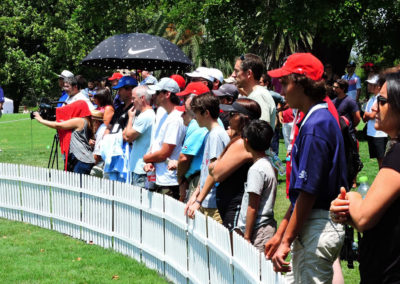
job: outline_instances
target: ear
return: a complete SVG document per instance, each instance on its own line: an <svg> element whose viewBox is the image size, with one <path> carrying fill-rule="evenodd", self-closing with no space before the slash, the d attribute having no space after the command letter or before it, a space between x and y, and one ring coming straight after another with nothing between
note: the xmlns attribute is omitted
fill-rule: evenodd
<svg viewBox="0 0 400 284"><path fill-rule="evenodd" d="M249 69L245 72L247 72L247 76L250 80L250 78L254 78L254 74L252 70L250 69Z"/></svg>

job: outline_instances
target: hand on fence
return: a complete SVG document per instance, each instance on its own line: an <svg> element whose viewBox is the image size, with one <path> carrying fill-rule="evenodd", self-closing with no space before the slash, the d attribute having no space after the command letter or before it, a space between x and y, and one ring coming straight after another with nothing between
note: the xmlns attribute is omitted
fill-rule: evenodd
<svg viewBox="0 0 400 284"><path fill-rule="evenodd" d="M330 211L331 220L337 223L345 223L348 221L349 211L349 201L345 198L347 198L347 194L345 188L342 187L339 195L336 199L331 202Z"/></svg>
<svg viewBox="0 0 400 284"><path fill-rule="evenodd" d="M274 255L273 254L272 260L274 268L274 271L279 272L287 272L291 271L291 267L288 265L291 263L285 260L291 250L289 245L285 243L281 243Z"/></svg>
<svg viewBox="0 0 400 284"><path fill-rule="evenodd" d="M187 211L188 218L189 217L191 218L194 219L196 211L200 208L200 203L196 201L190 205Z"/></svg>

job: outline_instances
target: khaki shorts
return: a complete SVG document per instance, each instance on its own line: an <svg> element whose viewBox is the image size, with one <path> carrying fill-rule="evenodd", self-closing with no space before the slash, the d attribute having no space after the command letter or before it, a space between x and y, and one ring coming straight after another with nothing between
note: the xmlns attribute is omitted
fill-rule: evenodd
<svg viewBox="0 0 400 284"><path fill-rule="evenodd" d="M199 211L205 215L206 217L209 216L216 221L221 224L222 224L222 220L219 213L217 208L206 208L200 207Z"/></svg>
<svg viewBox="0 0 400 284"><path fill-rule="evenodd" d="M268 240L272 238L276 231L277 225L275 219L274 222L270 224L261 227L257 229L253 230L252 235L251 241L254 246L262 253L264 253L265 248L264 247L265 244Z"/></svg>
<svg viewBox="0 0 400 284"><path fill-rule="evenodd" d="M332 283L333 273L332 265L339 255L344 239L344 228L341 224L337 224L332 221L329 216L329 211L326 210L314 209L304 224L300 232L292 245L292 256L291 263L292 271L286 274L285 283Z"/></svg>

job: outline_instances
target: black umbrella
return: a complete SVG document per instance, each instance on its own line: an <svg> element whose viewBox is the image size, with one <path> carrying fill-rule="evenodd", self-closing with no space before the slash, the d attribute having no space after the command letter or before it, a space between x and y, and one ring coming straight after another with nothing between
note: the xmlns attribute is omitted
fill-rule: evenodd
<svg viewBox="0 0 400 284"><path fill-rule="evenodd" d="M173 69L171 70L186 69L194 65L178 46L163 38L147 34L137 33L130 34L122 34L113 36L103 41L98 45L82 60L81 64L98 67L106 69L135 69L156 70Z"/></svg>

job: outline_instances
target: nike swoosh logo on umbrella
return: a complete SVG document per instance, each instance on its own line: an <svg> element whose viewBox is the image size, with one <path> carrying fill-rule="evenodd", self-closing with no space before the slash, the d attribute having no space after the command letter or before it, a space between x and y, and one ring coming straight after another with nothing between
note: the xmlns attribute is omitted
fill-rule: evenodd
<svg viewBox="0 0 400 284"><path fill-rule="evenodd" d="M129 49L128 52L130 55L133 55L145 52L156 49L155 47L151 48L138 50L132 50L132 48Z"/></svg>

